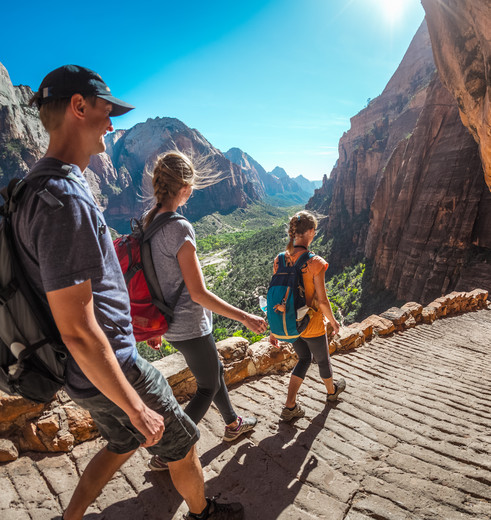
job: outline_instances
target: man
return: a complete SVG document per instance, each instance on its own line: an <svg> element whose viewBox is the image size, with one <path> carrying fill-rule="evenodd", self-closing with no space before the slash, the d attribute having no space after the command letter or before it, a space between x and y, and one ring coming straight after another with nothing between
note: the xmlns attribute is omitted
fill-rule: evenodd
<svg viewBox="0 0 491 520"><path fill-rule="evenodd" d="M22 263L34 286L47 304L70 355L67 367L65 388L74 401L89 410L107 444L91 461L84 472L64 513L63 520L79 520L117 470L141 445L167 461L173 483L190 508L187 518L243 519L243 507L239 504L220 504L205 498L203 474L195 447L199 434L195 425L179 407L167 382L157 370L138 356L132 331L127 291L107 226L82 174L92 155L105 151L104 135L113 129L110 117L124 114L134 107L114 97L99 75L83 67L68 65L54 70L46 76L30 103L39 106L41 120L50 137L47 153L36 165L36 169L59 171L63 168L70 174L65 178L44 176L33 179L13 222Z"/></svg>

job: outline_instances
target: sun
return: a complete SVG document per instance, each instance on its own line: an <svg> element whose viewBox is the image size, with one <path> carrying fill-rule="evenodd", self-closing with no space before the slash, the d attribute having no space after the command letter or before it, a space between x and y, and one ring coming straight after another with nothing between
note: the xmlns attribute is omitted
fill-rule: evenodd
<svg viewBox="0 0 491 520"><path fill-rule="evenodd" d="M398 22L402 17L408 2L408 0L374 0L377 5L382 12L383 17L391 24Z"/></svg>

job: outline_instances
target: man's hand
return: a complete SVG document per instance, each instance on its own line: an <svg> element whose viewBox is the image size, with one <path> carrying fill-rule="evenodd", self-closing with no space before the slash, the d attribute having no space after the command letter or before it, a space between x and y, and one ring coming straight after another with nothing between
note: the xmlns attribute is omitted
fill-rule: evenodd
<svg viewBox="0 0 491 520"><path fill-rule="evenodd" d="M279 342L277 338L272 334L270 334L269 340L272 345L277 348L279 348Z"/></svg>
<svg viewBox="0 0 491 520"><path fill-rule="evenodd" d="M140 445L143 447L147 447L155 445L160 441L165 430L164 420L162 416L146 406L145 406L140 414L129 417L131 422L145 437L146 441Z"/></svg>

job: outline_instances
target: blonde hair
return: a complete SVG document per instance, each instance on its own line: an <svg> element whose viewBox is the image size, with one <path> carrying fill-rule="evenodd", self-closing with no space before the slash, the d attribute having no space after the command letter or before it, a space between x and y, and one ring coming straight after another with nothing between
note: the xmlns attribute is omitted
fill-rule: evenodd
<svg viewBox="0 0 491 520"><path fill-rule="evenodd" d="M311 213L307 211L303 210L298 212L290 219L288 231L289 241L286 249L288 253L292 254L294 249L294 241L296 236L302 235L306 232L311 229L316 229L318 224L317 218Z"/></svg>
<svg viewBox="0 0 491 520"><path fill-rule="evenodd" d="M214 174L207 157L197 159L193 161L186 155L179 151L169 151L157 158L155 165L151 174L153 191L153 196L155 203L154 207L144 215L144 226L145 228L152 222L162 205L175 198L183 187L187 186L191 186L195 189L202 189L210 186L222 180L220 172Z"/></svg>

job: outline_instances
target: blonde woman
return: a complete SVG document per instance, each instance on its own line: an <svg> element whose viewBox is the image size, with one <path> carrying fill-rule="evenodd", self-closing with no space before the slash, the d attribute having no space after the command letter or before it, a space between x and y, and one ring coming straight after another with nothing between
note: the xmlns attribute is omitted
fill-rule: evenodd
<svg viewBox="0 0 491 520"><path fill-rule="evenodd" d="M314 356L319 368L319 372L327 391L326 401L335 401L347 385L344 379L333 381L326 327L327 321L332 325L334 334L338 333L340 325L333 315L332 308L326 293L325 282L325 272L328 267L328 263L318 255L314 255L306 263L302 271L307 306L313 308L314 312L307 327L292 345L299 359L291 375L286 402L281 414L281 419L288 421L305 415L305 411L297 402L297 394ZM293 265L304 252L308 251L314 238L317 226L317 219L309 211L300 211L291 218L289 225L289 241L285 255L288 264ZM270 340L273 345L278 346L278 339L271 335ZM278 268L278 256L274 263L274 273Z"/></svg>
<svg viewBox="0 0 491 520"><path fill-rule="evenodd" d="M151 239L152 258L162 291L167 300L175 304L174 319L164 337L183 355L197 382L197 391L184 410L197 425L214 401L226 424L223 440L232 441L253 428L258 421L255 417L239 417L233 409L223 377L223 367L219 359L212 331L212 312L240 322L255 333L265 333L267 326L263 318L245 312L225 302L206 288L196 250L195 232L191 224L185 219L172 221L159 230ZM216 177L211 179L199 175L188 157L179 152L168 152L158 160L154 169L152 181L155 201L155 206L146 216L144 226L148 226L157 215L168 212L175 212L188 201L194 189L204 187L216 181ZM166 470L166 465L155 455L148 465L153 470ZM184 284L182 291L175 302L182 280Z"/></svg>

